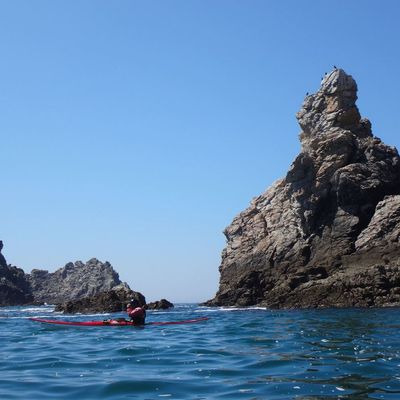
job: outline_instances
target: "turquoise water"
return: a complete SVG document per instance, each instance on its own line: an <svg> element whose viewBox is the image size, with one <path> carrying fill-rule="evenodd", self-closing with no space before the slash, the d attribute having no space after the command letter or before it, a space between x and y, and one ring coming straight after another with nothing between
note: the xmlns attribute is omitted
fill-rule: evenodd
<svg viewBox="0 0 400 400"><path fill-rule="evenodd" d="M150 326L142 328L122 327L69 327L44 325L28 321L28 317L59 317L51 307L0 308L0 399L264 399L400 399L400 309L279 311L256 309L239 310L229 309L213 309L191 305L180 305L170 312L149 312L147 321L168 321L204 316L211 317L208 321L191 325ZM106 315L86 316L68 316L74 320L104 319Z"/></svg>

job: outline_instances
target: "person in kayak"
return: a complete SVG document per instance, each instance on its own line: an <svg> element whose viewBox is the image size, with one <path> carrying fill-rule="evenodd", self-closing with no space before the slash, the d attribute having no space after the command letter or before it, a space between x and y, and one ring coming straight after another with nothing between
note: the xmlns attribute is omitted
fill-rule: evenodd
<svg viewBox="0 0 400 400"><path fill-rule="evenodd" d="M131 302L127 304L127 308L126 310L131 322L132 322L136 325L143 325L145 324L146 312L144 308L139 306L135 307L135 304Z"/></svg>

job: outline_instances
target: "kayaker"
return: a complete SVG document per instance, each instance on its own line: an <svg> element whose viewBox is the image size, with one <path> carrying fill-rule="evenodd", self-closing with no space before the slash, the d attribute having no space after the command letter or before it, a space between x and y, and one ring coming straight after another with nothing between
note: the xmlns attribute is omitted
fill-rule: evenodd
<svg viewBox="0 0 400 400"><path fill-rule="evenodd" d="M132 322L136 325L143 325L145 324L146 312L144 308L139 306L135 306L135 304L131 302L127 304L127 308L126 309L127 313L130 318L131 322Z"/></svg>

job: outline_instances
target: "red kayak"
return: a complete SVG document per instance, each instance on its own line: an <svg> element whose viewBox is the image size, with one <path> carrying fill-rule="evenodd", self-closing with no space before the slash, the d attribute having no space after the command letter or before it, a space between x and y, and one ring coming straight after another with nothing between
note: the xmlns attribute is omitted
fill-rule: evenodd
<svg viewBox="0 0 400 400"><path fill-rule="evenodd" d="M31 321L49 324L63 325L74 326L139 326L132 322L125 320L114 319L99 321L73 321L57 320L37 318L29 318ZM200 317L200 318L184 320L176 321L153 322L145 323L145 325L170 325L187 324L196 323L208 320L208 317Z"/></svg>

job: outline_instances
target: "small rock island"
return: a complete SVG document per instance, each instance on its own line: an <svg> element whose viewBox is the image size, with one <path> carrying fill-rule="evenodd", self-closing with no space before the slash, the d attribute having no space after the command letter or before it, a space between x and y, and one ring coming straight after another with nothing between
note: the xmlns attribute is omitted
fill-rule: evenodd
<svg viewBox="0 0 400 400"><path fill-rule="evenodd" d="M225 230L227 244L222 254L219 289L215 298L204 304L215 306L244 306L257 305L276 308L400 306L400 159L397 150L372 134L370 120L361 117L356 105L357 85L354 79L343 70L336 68L323 78L319 92L306 96L297 118L302 131L300 135L301 151L284 178L277 181L264 193L253 200L248 208L239 214Z"/></svg>
<svg viewBox="0 0 400 400"><path fill-rule="evenodd" d="M1 252L4 243L0 240L0 306L12 306L32 304L41 305L46 303L56 305L55 310L60 312L69 313L114 312L125 311L126 304L131 302L149 309L167 309L175 306L165 299L152 303L147 304L144 296L139 292L131 290L128 284L120 281L119 275L109 262L102 262L95 258L90 259L86 264L80 261L71 262L51 273L46 270L35 269L28 275L20 268L8 265L4 256Z"/></svg>

